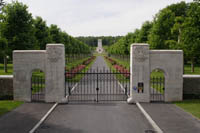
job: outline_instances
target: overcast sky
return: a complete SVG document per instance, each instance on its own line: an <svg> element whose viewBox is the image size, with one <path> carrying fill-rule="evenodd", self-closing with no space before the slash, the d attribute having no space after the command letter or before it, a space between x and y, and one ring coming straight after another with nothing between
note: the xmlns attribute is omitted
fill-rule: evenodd
<svg viewBox="0 0 200 133"><path fill-rule="evenodd" d="M105 36L110 35L114 36L119 35L124 35L129 32L133 32L136 28L140 28L143 22L147 20L151 21L155 15L161 9L168 5L182 1L183 0L17 0L29 6L29 10L35 18L35 16L40 16L46 21L48 25L55 24L72 36L100 36L104 35ZM185 2L190 2L193 0L185 0ZM10 2L13 0L6 0L5 1Z"/></svg>

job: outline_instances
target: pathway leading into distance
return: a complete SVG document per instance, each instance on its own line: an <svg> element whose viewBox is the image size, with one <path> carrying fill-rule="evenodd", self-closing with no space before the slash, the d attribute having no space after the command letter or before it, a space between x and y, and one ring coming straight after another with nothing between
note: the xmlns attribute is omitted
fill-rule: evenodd
<svg viewBox="0 0 200 133"><path fill-rule="evenodd" d="M93 102L98 100L99 102L102 101L126 101L127 97L127 95L125 95L125 91L124 89L127 84L127 82L121 80L119 83L118 79L117 81L116 74L112 74L103 57L101 56L97 56L95 61L92 65L91 67L86 74L84 74L83 78L78 82L73 83L71 87L72 88L73 88L71 95L70 97L69 95L69 101L72 102L78 101L78 102L82 101L86 102L86 101L90 102L92 101ZM99 91L97 92L96 88L99 88ZM75 86L74 89L72 86ZM125 80L125 77L121 77L124 78ZM68 87L70 84L69 82L69 84ZM98 92L98 96L97 94Z"/></svg>

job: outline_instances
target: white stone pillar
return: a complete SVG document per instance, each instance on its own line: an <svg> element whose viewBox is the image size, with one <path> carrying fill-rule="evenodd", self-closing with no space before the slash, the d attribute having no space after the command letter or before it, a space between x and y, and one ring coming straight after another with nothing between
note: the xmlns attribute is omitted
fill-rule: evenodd
<svg viewBox="0 0 200 133"><path fill-rule="evenodd" d="M130 96L127 101L128 103L143 102L150 102L150 93L149 89L150 81L150 76L149 57L149 45L147 44L132 44L131 47L131 55L130 70L131 76L130 92Z"/></svg>
<svg viewBox="0 0 200 133"><path fill-rule="evenodd" d="M63 44L47 44L46 49L46 70L45 79L46 79L45 100L47 102L61 102L65 97L65 74L64 76L65 70L65 49Z"/></svg>
<svg viewBox="0 0 200 133"><path fill-rule="evenodd" d="M31 78L33 70L39 69L45 72L45 57L46 53L45 50L16 50L14 51L13 52L13 82L14 100L24 101L31 102Z"/></svg>

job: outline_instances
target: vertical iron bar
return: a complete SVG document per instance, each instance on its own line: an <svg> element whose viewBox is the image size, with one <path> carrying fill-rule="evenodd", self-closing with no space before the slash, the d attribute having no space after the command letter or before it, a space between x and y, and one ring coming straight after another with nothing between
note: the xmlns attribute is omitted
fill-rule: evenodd
<svg viewBox="0 0 200 133"><path fill-rule="evenodd" d="M97 73L97 91L96 89L97 93L97 103L98 101L98 88L99 90L98 85L98 71ZM98 70L98 69L97 68L97 70Z"/></svg>

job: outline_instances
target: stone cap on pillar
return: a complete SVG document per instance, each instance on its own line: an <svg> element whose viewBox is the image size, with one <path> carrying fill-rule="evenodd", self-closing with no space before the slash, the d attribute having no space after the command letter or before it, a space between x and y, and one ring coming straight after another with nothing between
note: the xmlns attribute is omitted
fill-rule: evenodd
<svg viewBox="0 0 200 133"><path fill-rule="evenodd" d="M46 47L57 46L65 47L64 46L64 44L47 44Z"/></svg>
<svg viewBox="0 0 200 133"><path fill-rule="evenodd" d="M149 46L149 44L145 43L135 43L131 44L131 46Z"/></svg>

